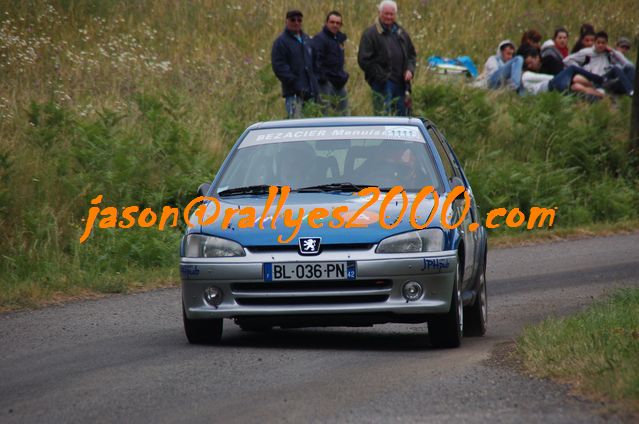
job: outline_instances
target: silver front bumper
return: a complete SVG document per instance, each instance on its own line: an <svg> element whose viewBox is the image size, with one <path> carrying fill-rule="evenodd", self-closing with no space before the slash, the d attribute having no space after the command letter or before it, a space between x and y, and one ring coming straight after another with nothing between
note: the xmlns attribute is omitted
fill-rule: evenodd
<svg viewBox="0 0 639 424"><path fill-rule="evenodd" d="M456 266L456 251L406 254L376 254L373 249L364 251L336 251L324 252L317 256L302 257L295 252L249 253L243 258L181 258L182 295L187 317L191 319L206 318L227 318L276 315L378 313L411 314L443 313L449 310ZM263 276L263 264L277 262L333 262L337 261L355 261L357 265L357 279L320 282L312 281L293 281L284 286L275 282L265 282ZM420 282L424 290L423 296L417 301L407 302L401 292L403 284L411 280ZM204 302L203 293L208 286L216 286L223 291L223 301L217 308Z"/></svg>

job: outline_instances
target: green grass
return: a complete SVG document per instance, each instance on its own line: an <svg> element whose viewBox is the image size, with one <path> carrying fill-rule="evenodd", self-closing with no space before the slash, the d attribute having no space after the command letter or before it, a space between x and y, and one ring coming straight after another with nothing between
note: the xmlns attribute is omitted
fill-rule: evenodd
<svg viewBox="0 0 639 424"><path fill-rule="evenodd" d="M551 378L570 383L579 393L608 400L625 405L635 412L639 412L639 288L621 289L609 299L598 302L585 311L570 317L560 319L550 318L536 326L527 328L519 341L518 349L523 358L524 366L535 375Z"/></svg>
<svg viewBox="0 0 639 424"><path fill-rule="evenodd" d="M271 42L283 28L285 10L296 6L304 11L306 32L319 32L327 10L341 10L349 40L346 44L346 66L351 75L348 87L353 115L367 115L372 113L370 91L355 61L360 33L374 20L377 1L216 1L32 0L25 2L0 0L0 257L0 308L30 306L66 294L123 292L164 279L161 271L176 264L181 229L97 231L82 245L78 241L91 198L103 193L103 206L181 207L193 196L199 183L210 179L240 133L252 122L285 117L279 84L270 67ZM426 58L432 54L470 54L480 66L502 38L516 39L530 25L548 36L556 25L565 25L574 33L583 20L608 29L611 39L639 32L631 11L635 0L623 0L607 5L606 13L593 14L600 2L585 0L568 8L557 0L539 2L400 0L400 21L410 32L420 57L415 86L415 111L434 120L447 136L464 163L484 213L494 207L559 206L554 229L538 234L606 223L633 222L638 218L637 173L627 151L628 101L590 105L575 98L551 95L523 99L507 93L490 93L443 83L423 70ZM491 234L525 238L527 231L500 229Z"/></svg>

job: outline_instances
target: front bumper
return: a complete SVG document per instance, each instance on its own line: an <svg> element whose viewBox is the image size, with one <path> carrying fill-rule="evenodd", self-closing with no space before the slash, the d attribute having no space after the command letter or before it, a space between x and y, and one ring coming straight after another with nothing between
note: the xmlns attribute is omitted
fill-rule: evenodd
<svg viewBox="0 0 639 424"><path fill-rule="evenodd" d="M455 251L402 254L376 254L373 248L363 251L338 251L324 252L314 257L303 257L295 252L247 252L247 256L236 258L181 258L182 297L187 317L191 319L210 318L239 318L243 317L369 313L409 315L444 313L449 310L457 263ZM336 261L356 261L357 278L353 280L321 281L291 281L284 285L273 282L265 282L263 276L263 264L277 262L331 262ZM419 300L407 302L402 295L402 285L410 280L419 282L423 288L423 295ZM216 286L223 291L223 302L215 308L204 301L203 291L210 286Z"/></svg>

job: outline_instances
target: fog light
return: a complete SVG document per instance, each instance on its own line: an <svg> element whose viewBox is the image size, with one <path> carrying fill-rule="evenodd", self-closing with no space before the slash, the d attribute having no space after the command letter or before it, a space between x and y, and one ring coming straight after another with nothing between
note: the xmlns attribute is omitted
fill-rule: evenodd
<svg viewBox="0 0 639 424"><path fill-rule="evenodd" d="M404 284L402 289L402 293L404 297L407 301L414 301L419 299L422 295L423 291L422 286L418 282L414 281L409 281Z"/></svg>
<svg viewBox="0 0 639 424"><path fill-rule="evenodd" d="M213 306L218 306L222 301L223 295L221 290L216 287L212 286L204 289L204 300L209 304Z"/></svg>

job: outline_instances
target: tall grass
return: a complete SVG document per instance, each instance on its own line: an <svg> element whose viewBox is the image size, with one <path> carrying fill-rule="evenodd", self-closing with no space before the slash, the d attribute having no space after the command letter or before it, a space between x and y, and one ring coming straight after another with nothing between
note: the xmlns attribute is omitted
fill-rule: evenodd
<svg viewBox="0 0 639 424"><path fill-rule="evenodd" d="M176 1L0 0L0 266L0 305L24 305L41 298L87 290L109 292L127 290L134 274L139 281L155 280L161 274L176 279L165 267L174 268L179 231L101 231L80 247L78 237L91 197L104 193L104 204L149 206L180 205L192 195L199 182L209 179L242 129L252 122L285 117L279 84L270 68L270 44L283 28L286 9L303 9L307 33L319 32L327 11L338 8L344 15L344 29L350 37L346 45L346 66L351 75L348 87L353 114L372 114L370 92L355 61L360 33L374 20L376 1L260 1L224 0ZM569 214L560 213L562 225L636 216L636 176L629 169L623 146L628 107L625 101L613 110L608 103L591 106L558 95L530 99L482 93L467 88L437 84L423 69L427 56L469 54L480 65L503 37L517 39L524 28L535 27L548 36L558 24L574 32L584 20L608 30L612 38L639 32L633 13L637 0L610 2L587 0L569 6L556 0L539 2L400 0L400 21L410 32L418 52L420 69L416 81L416 109L435 120L443 128L461 155L481 197L482 207L542 204L570 205ZM576 186L587 181L591 189Z"/></svg>

